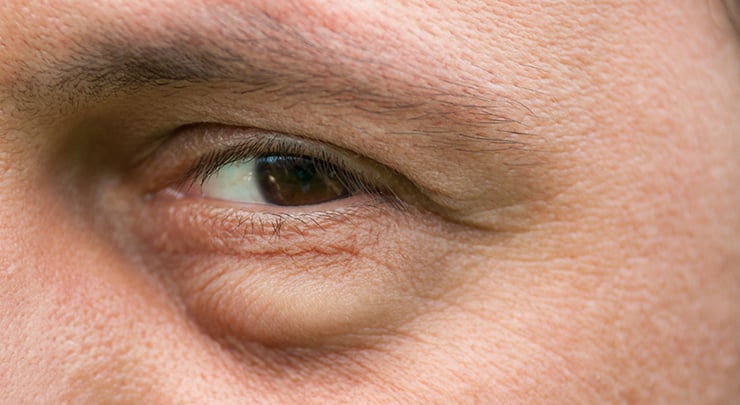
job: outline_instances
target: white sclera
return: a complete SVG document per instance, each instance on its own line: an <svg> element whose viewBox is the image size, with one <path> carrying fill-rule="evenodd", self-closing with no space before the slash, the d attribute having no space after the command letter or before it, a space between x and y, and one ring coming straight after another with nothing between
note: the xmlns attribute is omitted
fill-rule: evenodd
<svg viewBox="0 0 740 405"><path fill-rule="evenodd" d="M202 185L202 193L204 197L236 202L251 203L258 203L262 204L266 202L261 193L255 177L255 163L254 159L249 159L228 164L220 168L207 179Z"/></svg>

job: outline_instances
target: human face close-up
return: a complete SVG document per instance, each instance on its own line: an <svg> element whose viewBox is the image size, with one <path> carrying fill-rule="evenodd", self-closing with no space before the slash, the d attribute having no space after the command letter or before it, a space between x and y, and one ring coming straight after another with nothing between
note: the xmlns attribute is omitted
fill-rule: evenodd
<svg viewBox="0 0 740 405"><path fill-rule="evenodd" d="M0 3L0 403L221 403L545 403L549 404L648 403L726 404L740 401L740 34L732 22L739 3L718 0L500 1L165 0L161 1L5 0Z"/></svg>

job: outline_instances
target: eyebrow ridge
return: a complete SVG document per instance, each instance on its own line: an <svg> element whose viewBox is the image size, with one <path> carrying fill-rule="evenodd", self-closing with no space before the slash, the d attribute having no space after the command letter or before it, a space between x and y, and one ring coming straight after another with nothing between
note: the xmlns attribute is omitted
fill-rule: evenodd
<svg viewBox="0 0 740 405"><path fill-rule="evenodd" d="M255 22L257 34L239 35L228 39L225 43L237 43L235 48L223 45L223 38L216 39L186 31L176 33L158 42L144 42L114 30L98 36L93 40L79 39L75 48L63 60L46 60L44 72L34 72L12 90L14 100L39 114L50 109L42 104L64 101L64 106L56 105L55 112L62 108L74 109L81 105L121 94L136 92L142 88L190 86L220 82L237 84L235 92L241 95L259 92L295 100L295 104L302 103L346 104L356 110L371 114L395 114L420 123L432 120L446 123L434 128L419 127L415 132L421 135L451 135L467 144L489 140L497 149L504 145L514 148L523 146L529 133L522 127L520 117L533 115L532 111L520 101L498 94L485 97L473 94L467 83L456 83L447 78L430 78L420 71L418 84L392 75L383 75L383 87L354 77L346 65L378 64L373 60L365 61L337 53L336 49L327 50L305 39L297 30L281 27L275 20L266 25ZM490 126L498 126L496 137L479 135L485 130L490 133ZM435 81L448 85L434 86ZM491 148L477 148L484 152ZM398 70L394 65L388 71ZM445 130L454 127L455 131Z"/></svg>

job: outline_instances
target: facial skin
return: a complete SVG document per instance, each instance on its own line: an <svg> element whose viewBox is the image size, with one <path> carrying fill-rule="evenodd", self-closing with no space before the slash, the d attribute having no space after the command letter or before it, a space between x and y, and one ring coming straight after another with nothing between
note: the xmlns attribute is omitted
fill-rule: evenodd
<svg viewBox="0 0 740 405"><path fill-rule="evenodd" d="M0 382L4 403L729 403L740 399L740 41L719 1L488 2L478 1L143 1L5 0L0 5ZM226 199L190 169L207 155L267 139L278 154L288 147L332 159L375 186L323 204L286 207Z"/></svg>

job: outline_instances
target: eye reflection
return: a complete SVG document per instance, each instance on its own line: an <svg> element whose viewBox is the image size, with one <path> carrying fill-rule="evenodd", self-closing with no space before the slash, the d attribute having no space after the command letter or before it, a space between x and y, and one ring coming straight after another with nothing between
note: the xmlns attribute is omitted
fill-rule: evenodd
<svg viewBox="0 0 740 405"><path fill-rule="evenodd" d="M268 204L283 206L313 205L348 197L350 193L346 181L352 176L328 162L305 156L272 154L230 163L220 167L202 182L202 194L207 197L240 202Z"/></svg>

